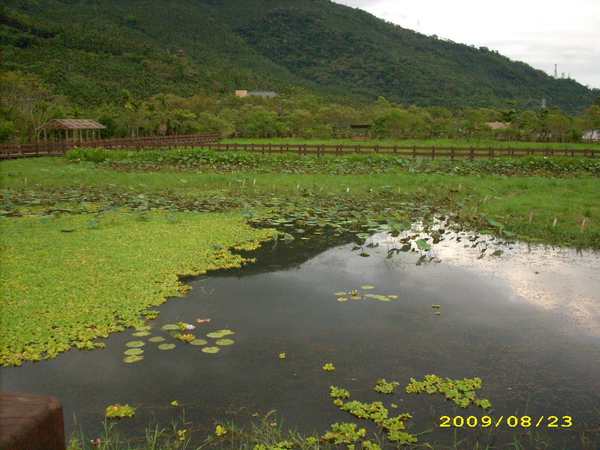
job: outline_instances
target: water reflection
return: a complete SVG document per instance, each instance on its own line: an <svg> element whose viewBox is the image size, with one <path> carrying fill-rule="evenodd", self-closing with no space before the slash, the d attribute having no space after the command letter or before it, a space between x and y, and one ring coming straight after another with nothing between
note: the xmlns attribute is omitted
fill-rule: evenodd
<svg viewBox="0 0 600 450"><path fill-rule="evenodd" d="M600 380L599 302L598 255L571 254L563 250L507 246L499 257L479 258L481 252L453 239L433 245L442 262L417 266L419 252L400 253L389 260L384 235L377 235L365 258L342 241L334 248L321 252L306 241L262 250L256 267L214 274L190 281L193 289L187 297L168 300L152 325L152 336L165 336L162 325L181 321L195 324L194 334L201 338L219 329L232 329L234 344L222 347L218 354L204 354L199 347L179 343L173 351L162 351L146 339L144 361L132 364L123 363L125 344L134 338L131 331L109 337L106 349L89 352L69 352L54 360L0 370L4 390L56 395L63 400L68 429L74 429L73 414L93 438L100 432L104 409L111 403L126 403L139 406L137 418L124 420L119 426L138 436L155 416L165 425L171 420L181 420L182 409L169 406L174 399L185 406L185 419L204 430L214 430L213 419L260 415L276 409L289 426L305 432L324 431L335 421L352 421L351 417L333 407L329 395L329 385L345 387L360 401L386 400L372 390L377 379L397 380L402 385L431 373L450 378L480 377L485 381L481 396L491 400L497 415L518 414L572 416L575 424L592 423L598 419L598 384ZM413 413L413 432L431 428L430 411L441 414L480 414L476 410L456 411L451 404L433 396L409 396L401 391L390 400L399 405L398 412ZM357 289L362 298L340 302L338 293ZM452 438L447 430L439 429L430 437L436 443ZM368 294L398 296L385 301L363 295ZM324 372L324 363L333 363L337 371ZM277 270L266 270L271 263Z"/></svg>
<svg viewBox="0 0 600 450"><path fill-rule="evenodd" d="M546 310L562 314L563 319L578 325L578 329L595 336L600 336L600 258L598 254L569 248L556 248L519 242L513 243L492 243L491 250L486 257L480 259L480 248L469 246L453 241L444 241L436 245L436 251L447 263L491 274L507 282L514 293L540 306ZM495 251L498 256L488 256ZM497 240L490 236L487 240Z"/></svg>

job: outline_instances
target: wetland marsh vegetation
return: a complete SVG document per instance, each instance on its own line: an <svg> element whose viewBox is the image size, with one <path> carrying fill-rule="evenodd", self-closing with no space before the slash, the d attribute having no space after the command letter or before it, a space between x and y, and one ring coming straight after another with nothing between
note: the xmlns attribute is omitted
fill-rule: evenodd
<svg viewBox="0 0 600 450"><path fill-rule="evenodd" d="M1 364L8 367L55 356L72 348L91 349L102 346L101 337L132 327L141 327L159 314L155 307L188 289L180 278L243 265L249 260L241 255L267 242L292 241L327 235L345 236L361 249L374 232L388 231L393 236L409 232L417 220L433 242L440 238L440 222L453 231L474 230L503 237L598 250L600 246L600 212L598 200L600 161L573 158L565 159L524 158L519 160L431 161L375 156L317 159L283 155L216 154L202 149L144 153L110 152L94 149L73 151L65 158L43 158L2 162L1 236L3 265L2 278ZM245 440L249 438L232 424L222 424L222 438ZM342 434L361 432L341 425L329 431L332 442ZM427 251L428 242L410 238L411 249ZM274 359L288 361L289 352L277 348ZM186 434L170 433L183 449ZM177 338L185 347L185 336L195 334L181 329ZM274 437L278 428L254 429ZM132 362L140 361L140 352L133 347ZM381 390L394 390L390 384L381 379ZM377 294L363 294L360 298L377 299ZM263 445L268 447L287 440L283 438ZM385 302L394 296L385 292Z"/></svg>

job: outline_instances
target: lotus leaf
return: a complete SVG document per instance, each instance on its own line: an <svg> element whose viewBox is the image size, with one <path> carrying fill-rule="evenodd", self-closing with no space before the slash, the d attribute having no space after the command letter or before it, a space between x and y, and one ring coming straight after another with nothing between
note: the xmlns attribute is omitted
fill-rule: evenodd
<svg viewBox="0 0 600 450"><path fill-rule="evenodd" d="M127 345L125 346L133 348L140 347L144 346L146 344L142 341L131 341L125 344Z"/></svg>
<svg viewBox="0 0 600 450"><path fill-rule="evenodd" d="M230 339L220 339L215 342L218 345L223 346L230 345L234 344L234 341Z"/></svg>
<svg viewBox="0 0 600 450"><path fill-rule="evenodd" d="M158 336L150 338L149 337L149 341L152 342L161 342L165 341L165 338Z"/></svg>
<svg viewBox="0 0 600 450"><path fill-rule="evenodd" d="M139 355L145 352L140 348L132 348L125 351L124 354L129 356L134 355Z"/></svg>
<svg viewBox="0 0 600 450"><path fill-rule="evenodd" d="M218 347L204 347L202 350L203 352L208 353L216 353L220 351L220 348Z"/></svg>
<svg viewBox="0 0 600 450"><path fill-rule="evenodd" d="M206 340L200 339L196 339L190 342L191 345L195 345L199 346L206 345L208 342Z"/></svg>
<svg viewBox="0 0 600 450"><path fill-rule="evenodd" d="M222 338L224 335L222 333L218 332L214 332L207 334L207 337L214 338Z"/></svg>
<svg viewBox="0 0 600 450"><path fill-rule="evenodd" d="M174 344L162 344L157 347L161 350L170 350L174 348L175 348L176 345Z"/></svg>
<svg viewBox="0 0 600 450"><path fill-rule="evenodd" d="M232 331L227 329L224 329L216 331L224 336L229 335L231 335L236 334Z"/></svg>
<svg viewBox="0 0 600 450"><path fill-rule="evenodd" d="M138 331L140 332L133 333L132 336L141 337L147 336L151 334L150 332L146 331Z"/></svg>
<svg viewBox="0 0 600 450"><path fill-rule="evenodd" d="M122 360L126 363L132 363L140 361L144 359L144 357L139 355L131 355L126 357Z"/></svg>

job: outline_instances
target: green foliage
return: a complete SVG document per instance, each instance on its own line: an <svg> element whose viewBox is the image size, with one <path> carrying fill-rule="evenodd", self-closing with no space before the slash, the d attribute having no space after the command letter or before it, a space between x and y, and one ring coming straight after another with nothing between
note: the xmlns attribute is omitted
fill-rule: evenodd
<svg viewBox="0 0 600 450"><path fill-rule="evenodd" d="M369 420L380 426L383 431L387 433L388 440L403 445L413 444L417 442L417 438L406 432L406 423L413 417L409 414L401 414L396 417L389 417L389 410L385 408L381 402L364 403L356 400L344 402L350 395L346 390L331 386L330 389L330 395L334 400L334 405L360 419ZM340 424L335 423L332 427L332 431L322 437L326 440L334 440L335 444L344 443L353 443L365 437L366 433L362 429L356 432L356 424ZM385 380L379 380L377 386L385 386L384 391L387 391L390 385L392 389L399 383L386 383Z"/></svg>
<svg viewBox="0 0 600 450"><path fill-rule="evenodd" d="M7 366L54 357L70 348L91 349L104 345L94 341L116 331L143 324L147 308L161 304L166 298L179 295L187 289L178 279L182 276L196 275L220 268L238 267L247 261L226 249L233 247L251 249L272 236L268 230L252 230L235 216L218 214L181 214L177 222L168 221L166 213L150 212L142 223L132 214L109 214L97 219L100 224L97 228L89 228L90 215L71 216L67 215L47 221L39 217L3 218L1 240L3 255L3 269L0 276L2 317L0 325L0 364ZM221 250L213 250L212 243L218 241L223 245ZM70 233L60 232L67 227L74 231ZM134 293L131 286L137 286Z"/></svg>
<svg viewBox="0 0 600 450"><path fill-rule="evenodd" d="M170 0L79 2L49 0L42 2L18 1L4 5L0 36L4 73L21 73L21 78L38 80L28 88L35 93L41 85L53 101L37 102L46 115L80 117L84 114L103 119L108 137L197 131L249 137L296 136L327 138L349 132L349 124L370 123L378 134L396 138L440 137L449 133L483 133L485 121L508 119L512 127L497 134L534 138L579 139L581 127L554 107L572 114L587 114L586 125L594 125L594 111L589 109L599 94L570 79L555 79L523 63L512 61L496 52L426 36L380 20L367 13L332 2L297 1L284 3L244 0L222 2ZM234 98L233 91L241 88L251 90L273 90L288 101ZM551 99L551 109L543 113L538 106L542 98ZM462 111L465 121L459 126L450 111ZM11 112L4 119L22 129ZM29 123L29 136L35 136L34 123ZM177 101L165 101L165 96L174 96ZM367 105L361 111L350 106ZM482 113L478 108L491 108Z"/></svg>
<svg viewBox="0 0 600 450"><path fill-rule="evenodd" d="M384 379L380 379L382 380L378 380L376 384L375 391L385 394L392 394L395 387L396 387L400 384L397 382L389 382L389 383Z"/></svg>
<svg viewBox="0 0 600 450"><path fill-rule="evenodd" d="M357 429L357 425L352 423L336 423L331 426L332 430L325 433L321 438L325 441L329 441L336 445L345 444L352 444L357 442L366 436L366 429Z"/></svg>
<svg viewBox="0 0 600 450"><path fill-rule="evenodd" d="M135 409L127 404L124 405L116 404L110 406L106 408L106 412L105 414L108 419L118 419L128 417L133 417L135 414Z"/></svg>
<svg viewBox="0 0 600 450"><path fill-rule="evenodd" d="M491 404L487 399L476 399L475 391L481 388L482 382L480 378L457 380L453 380L449 378L443 379L435 375L427 375L422 383L411 377L411 382L406 388L406 393L420 393L425 391L430 394L434 394L439 393L446 396L446 398L462 408L466 408L473 403L485 410L490 408Z"/></svg>

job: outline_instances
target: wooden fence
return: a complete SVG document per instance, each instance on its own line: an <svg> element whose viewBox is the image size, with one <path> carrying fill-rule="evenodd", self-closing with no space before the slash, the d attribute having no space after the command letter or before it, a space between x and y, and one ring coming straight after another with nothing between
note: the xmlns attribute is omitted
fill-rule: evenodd
<svg viewBox="0 0 600 450"><path fill-rule="evenodd" d="M79 147L86 148L98 148L141 151L145 150L168 149L179 147L200 147L219 152L249 152L267 154L290 153L320 157L327 155L335 155L339 156L355 154L367 155L372 154L406 156L416 158L450 158L483 158L506 157L515 158L527 156L553 157L557 156L594 158L600 156L600 149L560 149L524 148L435 147L366 145L272 144L234 144L219 143L220 135L190 135L138 138L102 140L94 141L27 144L10 144L0 146L0 158L15 158L64 155L70 149Z"/></svg>
<svg viewBox="0 0 600 450"><path fill-rule="evenodd" d="M600 149L554 149L532 148L489 148L467 147L435 147L360 145L322 145L300 144L235 144L212 143L202 146L220 152L250 152L266 154L294 153L301 155L315 155L319 157L327 155L344 155L359 154L364 155L373 154L407 156L415 158L448 158L452 159L459 158L482 158L505 157L517 158L527 156L537 156L548 157L557 156L580 157L595 157L600 156Z"/></svg>
<svg viewBox="0 0 600 450"><path fill-rule="evenodd" d="M140 151L145 150L168 149L179 147L200 147L208 143L219 141L222 137L217 134L197 134L193 135L180 135L153 137L126 138L73 142L44 142L28 144L8 144L0 145L0 158L18 158L48 156L60 156L65 154L70 150L74 148L99 148L119 150L127 150Z"/></svg>

